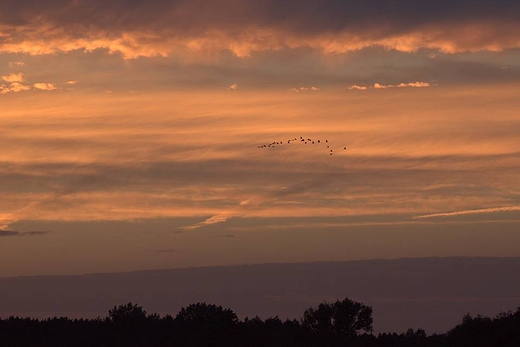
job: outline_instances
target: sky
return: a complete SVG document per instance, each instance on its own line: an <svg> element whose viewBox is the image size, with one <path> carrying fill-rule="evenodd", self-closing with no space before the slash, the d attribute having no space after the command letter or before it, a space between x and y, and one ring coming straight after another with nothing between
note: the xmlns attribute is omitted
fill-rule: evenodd
<svg viewBox="0 0 520 347"><path fill-rule="evenodd" d="M219 265L440 256L520 256L520 21L520 3L514 1L338 0L277 1L253 0L148 0L69 0L29 1L0 0L0 246L1 276L78 274Z"/></svg>

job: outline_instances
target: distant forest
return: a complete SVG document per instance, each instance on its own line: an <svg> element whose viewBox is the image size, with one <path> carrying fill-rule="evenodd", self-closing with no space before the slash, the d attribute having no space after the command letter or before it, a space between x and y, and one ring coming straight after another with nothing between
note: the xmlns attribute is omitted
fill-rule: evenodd
<svg viewBox="0 0 520 347"><path fill-rule="evenodd" d="M504 312L494 318L465 315L460 323L446 333L427 335L423 329L410 329L405 333L387 333L373 334L372 308L347 298L331 303L324 302L316 307L307 309L300 320L282 320L276 317L263 320L257 317L240 320L231 309L207 303L195 303L181 309L175 317L168 315L162 317L157 314L148 314L141 306L131 303L113 307L105 318L87 319L52 318L42 319L11 317L0 321L0 346L23 347L97 346L102 347L126 346L233 347L338 347L342 346L363 347L438 347L520 347L520 307L514 312Z"/></svg>

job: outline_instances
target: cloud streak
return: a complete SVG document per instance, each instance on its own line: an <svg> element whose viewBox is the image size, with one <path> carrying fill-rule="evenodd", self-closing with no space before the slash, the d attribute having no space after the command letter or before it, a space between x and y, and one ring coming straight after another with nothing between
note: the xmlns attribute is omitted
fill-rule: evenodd
<svg viewBox="0 0 520 347"><path fill-rule="evenodd" d="M0 4L10 10L0 16L0 52L46 54L62 51L107 49L111 52L121 52L127 59L142 56L165 56L184 52L213 53L228 51L239 57L245 57L257 52L304 48L316 49L324 54L349 52L375 46L407 52L413 52L423 48L438 50L447 53L488 50L499 51L520 47L519 29L520 4L509 1L460 0L456 1L398 0L391 3L379 0L325 1L313 0L303 3L295 0L284 1L283 5L273 0L223 0L167 1L153 0L145 2L119 0L108 2L97 0L88 1L56 0L47 1L43 4L35 0L27 1L22 5L10 0L3 0Z"/></svg>
<svg viewBox="0 0 520 347"><path fill-rule="evenodd" d="M237 213L231 213L229 214L218 214L210 217L199 223L193 224L194 225L185 226L180 228L181 231L189 231L201 228L203 227L225 222L232 218L239 216L239 214Z"/></svg>
<svg viewBox="0 0 520 347"><path fill-rule="evenodd" d="M520 211L520 206L506 206L504 207L500 207L480 209L466 210L449 212L429 214L413 217L416 219L424 219L444 217L451 217L471 215L488 214L504 212L511 212Z"/></svg>
<svg viewBox="0 0 520 347"><path fill-rule="evenodd" d="M387 84L375 83L371 86L352 85L347 88L350 90L360 90L377 89L400 88L405 88L409 87L414 88L420 88L431 87L430 83L426 82L415 81L415 82L402 83L396 84Z"/></svg>

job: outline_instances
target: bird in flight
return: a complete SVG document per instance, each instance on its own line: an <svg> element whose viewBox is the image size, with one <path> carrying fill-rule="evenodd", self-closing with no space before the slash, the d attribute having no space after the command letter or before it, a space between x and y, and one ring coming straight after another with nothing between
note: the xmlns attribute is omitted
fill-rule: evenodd
<svg viewBox="0 0 520 347"><path fill-rule="evenodd" d="M257 148L261 149L264 148L272 148L286 144L287 145L289 145L294 142L295 143L302 143L306 145L308 143L313 145L318 144L322 144L321 139L317 139L307 138L300 136L301 137L296 137L289 139L285 141L276 141L266 144L257 145ZM322 143L325 145L326 145L326 149L328 149L329 155L333 155L333 151L334 150L329 147L333 144L329 143L328 139L324 139L326 140ZM348 148L344 145L343 150L345 150ZM341 147L337 148L340 149Z"/></svg>

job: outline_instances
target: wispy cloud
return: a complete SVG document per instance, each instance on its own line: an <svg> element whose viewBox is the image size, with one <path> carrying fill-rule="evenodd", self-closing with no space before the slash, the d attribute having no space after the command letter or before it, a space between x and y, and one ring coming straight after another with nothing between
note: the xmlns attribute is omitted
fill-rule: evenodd
<svg viewBox="0 0 520 347"><path fill-rule="evenodd" d="M302 86L298 88L291 88L290 90L297 93L300 92L311 92L317 91L321 90L317 87L313 86L308 87L306 86Z"/></svg>
<svg viewBox="0 0 520 347"><path fill-rule="evenodd" d="M519 192L517 176L519 159L518 117L515 112L519 103L516 90L504 86L497 90L499 97L485 89L471 90L473 98L468 99L445 88L426 88L411 99L407 88L399 89L399 93L347 93L339 87L338 92L316 93L311 100L289 92L245 94L241 99L221 87L219 93L205 94L124 95L118 92L107 98L84 96L80 104L68 103L75 98L64 93L54 93L49 103L44 103L48 95L39 94L41 102L24 106L21 118L18 98L4 98L11 106L1 114L3 124L0 148L9 149L0 152L0 181L4 187L3 198L0 202L2 228L15 228L14 221L34 220L86 221L189 217L199 219L185 230L216 226L224 228L234 223L233 218L320 217L386 214L423 215L449 208L455 211L462 211L481 206L505 206L514 202L512 192ZM301 136L330 141L319 145L287 143L287 139ZM258 143L285 141L284 146L258 150ZM323 155L327 145L339 155ZM496 110L496 97L503 101L504 109ZM149 110L143 127L142 110ZM55 109L58 101L67 107ZM449 187L445 189L425 189L425 187ZM441 106L437 105L439 99L447 102Z"/></svg>
<svg viewBox="0 0 520 347"><path fill-rule="evenodd" d="M240 214L235 214L231 213L229 214L218 214L210 217L199 223L194 224L192 225L181 227L180 230L185 231L189 231L219 223L223 223L227 221L232 218L236 217Z"/></svg>
<svg viewBox="0 0 520 347"><path fill-rule="evenodd" d="M11 68L17 68L22 67L26 65L25 62L19 61L12 61L8 63L8 66Z"/></svg>
<svg viewBox="0 0 520 347"><path fill-rule="evenodd" d="M417 88L430 87L430 83L426 82L421 82L415 81L417 82L401 83L396 86L400 88L405 87L412 87Z"/></svg>
<svg viewBox="0 0 520 347"><path fill-rule="evenodd" d="M238 89L238 84L235 83L231 85L226 89L230 90L234 90Z"/></svg>
<svg viewBox="0 0 520 347"><path fill-rule="evenodd" d="M480 209L466 210L449 212L430 214L422 215L414 217L416 219L434 218L443 217L449 217L469 215L486 214L498 213L503 212L507 212L520 211L520 206L506 206L504 207L500 207Z"/></svg>
<svg viewBox="0 0 520 347"><path fill-rule="evenodd" d="M405 88L409 87L414 88L420 88L431 87L430 83L426 82L418 81L414 81L416 82L412 82L393 84L385 84L377 83L377 82L372 85L367 86L353 85L349 86L348 90L360 90L377 89L400 88Z"/></svg>

